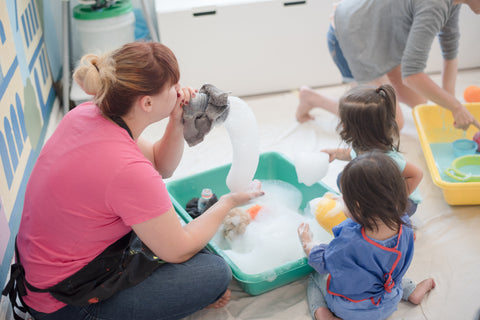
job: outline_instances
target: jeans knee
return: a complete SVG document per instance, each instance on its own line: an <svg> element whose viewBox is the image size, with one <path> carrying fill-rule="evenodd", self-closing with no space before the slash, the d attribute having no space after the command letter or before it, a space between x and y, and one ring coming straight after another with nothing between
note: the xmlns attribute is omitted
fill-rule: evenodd
<svg viewBox="0 0 480 320"><path fill-rule="evenodd" d="M232 273L230 267L226 261L221 257L215 254L208 253L209 257L208 258L207 269L209 274L208 278L216 283L218 288L223 288L223 292L227 289L232 279Z"/></svg>
<svg viewBox="0 0 480 320"><path fill-rule="evenodd" d="M215 266L219 269L216 271L219 276L219 277L224 284L225 288L227 288L230 283L232 279L232 272L230 267L226 261L222 258L218 257L219 262Z"/></svg>

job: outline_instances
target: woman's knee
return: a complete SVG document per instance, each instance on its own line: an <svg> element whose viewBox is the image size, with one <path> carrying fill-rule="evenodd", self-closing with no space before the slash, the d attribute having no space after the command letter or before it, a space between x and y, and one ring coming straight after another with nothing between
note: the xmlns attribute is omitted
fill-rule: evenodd
<svg viewBox="0 0 480 320"><path fill-rule="evenodd" d="M221 257L215 254L205 251L198 254L203 256L201 256L202 263L203 265L200 272L204 272L204 276L208 281L210 283L215 282L219 288L223 287L225 291L230 283L232 278L232 273L230 268L227 262Z"/></svg>

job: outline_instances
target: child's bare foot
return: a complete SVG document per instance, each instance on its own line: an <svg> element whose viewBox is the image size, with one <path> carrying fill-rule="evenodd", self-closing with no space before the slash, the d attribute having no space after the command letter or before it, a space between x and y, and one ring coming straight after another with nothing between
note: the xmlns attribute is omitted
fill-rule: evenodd
<svg viewBox="0 0 480 320"><path fill-rule="evenodd" d="M327 307L321 307L316 310L314 315L316 320L336 320L334 319L342 320L334 315Z"/></svg>
<svg viewBox="0 0 480 320"><path fill-rule="evenodd" d="M227 289L223 296L215 302L212 304L206 307L207 308L219 308L223 307L230 301L231 295L231 291L228 289Z"/></svg>
<svg viewBox="0 0 480 320"><path fill-rule="evenodd" d="M309 111L315 107L315 105L312 101L312 96L317 93L315 93L311 88L304 86L303 85L300 89L299 94L299 99L300 101L298 107L297 106L296 117L297 121L301 123L311 120L315 119L314 118L313 116L309 114Z"/></svg>
<svg viewBox="0 0 480 320"><path fill-rule="evenodd" d="M417 285L415 289L409 297L408 299L411 303L416 304L420 304L422 301L426 293L427 293L431 290L436 286L435 282L433 278L429 278L422 281Z"/></svg>

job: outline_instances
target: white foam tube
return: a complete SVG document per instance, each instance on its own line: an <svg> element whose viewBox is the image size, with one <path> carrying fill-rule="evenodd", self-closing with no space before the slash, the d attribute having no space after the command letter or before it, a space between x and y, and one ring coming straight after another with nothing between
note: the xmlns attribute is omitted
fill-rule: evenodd
<svg viewBox="0 0 480 320"><path fill-rule="evenodd" d="M230 108L228 116L224 123L224 125L229 135L233 151L232 164L226 179L226 183L231 192L246 191L252 181L258 165L259 157L259 140L256 119L252 111L246 102L237 97L229 96Z"/></svg>

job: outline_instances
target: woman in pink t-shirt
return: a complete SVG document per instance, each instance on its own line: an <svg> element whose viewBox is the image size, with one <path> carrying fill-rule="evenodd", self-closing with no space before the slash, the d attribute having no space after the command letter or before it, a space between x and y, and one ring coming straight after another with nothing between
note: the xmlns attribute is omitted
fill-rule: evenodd
<svg viewBox="0 0 480 320"><path fill-rule="evenodd" d="M25 278L30 285L40 289L48 288L75 274L112 244L133 230L146 246L166 263L138 285L119 291L106 300L83 307L68 305L56 299L51 294L28 291L22 298L36 319L172 319L181 318L207 306L220 307L228 302L230 294L227 288L231 279L231 272L224 259L203 249L216 232L229 210L263 194L260 190L227 194L203 214L183 227L175 212L162 179L170 177L178 165L184 150L182 108L197 91L179 86L179 68L174 54L162 44L150 42L134 42L126 45L110 54L85 56L73 77L87 93L94 96L94 100L78 106L67 114L42 150L32 173L26 190L24 210L17 238L18 259L25 270ZM146 127L168 117L169 121L163 136L154 145L139 137Z"/></svg>

